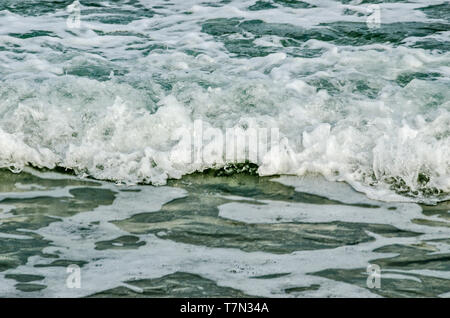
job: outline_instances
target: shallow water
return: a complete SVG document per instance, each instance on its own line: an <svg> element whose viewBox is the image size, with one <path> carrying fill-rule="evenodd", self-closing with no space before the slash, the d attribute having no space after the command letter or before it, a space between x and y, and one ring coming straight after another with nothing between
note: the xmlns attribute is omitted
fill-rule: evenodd
<svg viewBox="0 0 450 318"><path fill-rule="evenodd" d="M79 25L75 1L4 0L0 1L0 230L0 296L62 297L115 296L170 296L363 297L450 296L449 272L450 126L450 3L443 0L302 0L190 0L184 1L134 0L79 1ZM81 267L81 288L67 288L68 265ZM372 263L381 269L381 288L369 288L367 266Z"/></svg>
<svg viewBox="0 0 450 318"><path fill-rule="evenodd" d="M259 296L268 297L427 297L448 296L450 292L450 223L448 202L428 207L410 203L389 203L371 200L342 183L331 183L320 177L260 177L248 175L218 176L213 173L190 175L161 187L147 186L120 186L105 182L77 178L52 172L45 173L29 169L19 174L1 170L0 235L0 296L59 297L210 297L214 296L231 297ZM381 268L380 288L368 288L366 268L370 264L376 264ZM67 266L75 264L81 268L81 288L69 288Z"/></svg>

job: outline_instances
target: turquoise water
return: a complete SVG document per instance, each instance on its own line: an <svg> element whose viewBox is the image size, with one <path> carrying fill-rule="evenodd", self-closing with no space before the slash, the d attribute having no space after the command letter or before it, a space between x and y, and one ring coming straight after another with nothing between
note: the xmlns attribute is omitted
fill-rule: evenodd
<svg viewBox="0 0 450 318"><path fill-rule="evenodd" d="M450 102L449 1L288 0L170 1L131 0L103 1L72 1L2 0L0 8L0 296L61 297L114 296L192 297L224 296L305 297L449 297ZM381 288L372 288L367 284L369 264L376 264L381 270ZM81 288L68 288L68 265L78 265L81 276Z"/></svg>

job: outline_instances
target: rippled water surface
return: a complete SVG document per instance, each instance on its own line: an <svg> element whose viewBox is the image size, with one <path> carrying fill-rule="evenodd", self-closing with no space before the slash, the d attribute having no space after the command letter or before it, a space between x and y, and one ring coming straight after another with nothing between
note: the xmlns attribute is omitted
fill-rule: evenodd
<svg viewBox="0 0 450 318"><path fill-rule="evenodd" d="M276 297L425 297L450 296L450 7L449 1L437 0L234 0L188 1L131 0L79 1L80 25L74 24L74 1L0 0L0 296L61 297L170 297L253 296ZM257 137L258 156L247 143L234 143L223 137L230 128L238 140L249 140L251 131L276 131L280 139ZM367 265L376 264L381 270L381 288L368 288ZM67 288L68 265L81 267L81 288ZM227 157L223 150L235 150L235 156ZM205 135L196 134L200 122Z"/></svg>
<svg viewBox="0 0 450 318"><path fill-rule="evenodd" d="M83 180L63 174L44 173L28 169L20 174L2 170L0 236L0 296L101 297L210 297L215 296L238 297L253 296L276 297L341 297L345 296L362 297L386 296L390 297L447 296L450 291L449 203L428 207L410 203L388 203L370 200L343 183L333 183L317 177L260 177L247 175L219 176L213 172L187 176L166 186L119 186L106 182ZM366 269L370 263L381 267L381 289L368 289ZM81 289L67 289L67 266L74 264L81 268Z"/></svg>

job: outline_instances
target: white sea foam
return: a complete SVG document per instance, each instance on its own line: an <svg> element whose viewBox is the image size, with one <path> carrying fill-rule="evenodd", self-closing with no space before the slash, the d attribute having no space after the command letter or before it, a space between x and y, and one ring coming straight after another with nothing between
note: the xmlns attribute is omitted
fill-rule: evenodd
<svg viewBox="0 0 450 318"><path fill-rule="evenodd" d="M316 1L316 8L301 9L279 6L274 10L251 11L247 9L255 1L234 1L221 7L211 7L195 1L182 1L156 10L153 17L142 17L127 24L100 23L96 13L82 13L81 29L70 30L66 27L64 10L42 16L24 16L5 10L0 13L0 45L8 49L0 51L0 166L19 171L28 165L51 168L58 166L73 169L79 174L126 183L145 182L164 185L168 178L179 178L185 174L228 163L207 150L220 141L213 138L202 143L203 161L184 162L197 145L179 132L194 133L195 120L201 120L207 129L214 129L224 134L227 128L278 128L283 142L277 146L267 145L269 152L255 161L260 175L285 174L303 175L320 174L333 181L344 181L373 198L385 200L408 200L432 202L445 199L450 191L450 105L449 75L450 53L410 47L424 38L446 41L444 32L424 37L408 37L403 46L384 43L356 46L340 45L313 39L301 43L300 49L322 51L314 57L294 56L288 47L283 51L280 36L257 36L245 30L228 35L228 40L253 39L254 47L282 50L263 56L244 58L228 51L225 44L202 30L202 24L211 19L222 18L258 19L267 23L284 23L306 30L316 27L321 23L346 22L365 22L364 16L342 14L345 8L357 7L362 10L364 5L344 4L334 1ZM406 4L382 3L382 23L440 21L430 19L421 11L414 9L443 1L412 1ZM398 82L399 76L413 73L435 74L433 80L417 77L404 84ZM49 34L21 38L11 34L28 34L37 30L46 30ZM140 1L150 8L157 3ZM159 48L149 52L149 44Z"/></svg>

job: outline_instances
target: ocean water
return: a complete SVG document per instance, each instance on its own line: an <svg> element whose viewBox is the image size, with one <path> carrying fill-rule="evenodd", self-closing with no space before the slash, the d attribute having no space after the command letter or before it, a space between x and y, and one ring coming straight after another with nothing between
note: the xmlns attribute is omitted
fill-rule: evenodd
<svg viewBox="0 0 450 318"><path fill-rule="evenodd" d="M0 0L0 296L27 297L166 297L253 296L276 297L450 297L450 2L439 0L254 0L188 1L116 0L94 1ZM81 288L70 288L70 270L80 268ZM379 269L381 286L370 287L370 264Z"/></svg>

